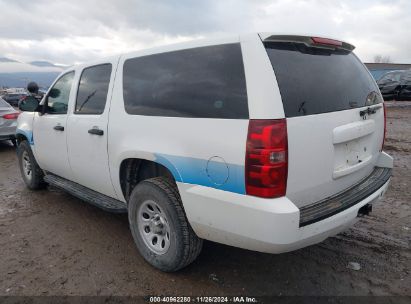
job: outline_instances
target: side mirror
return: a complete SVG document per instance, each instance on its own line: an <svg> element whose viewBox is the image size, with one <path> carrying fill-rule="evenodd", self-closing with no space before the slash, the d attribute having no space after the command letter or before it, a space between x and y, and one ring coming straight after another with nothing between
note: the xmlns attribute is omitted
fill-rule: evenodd
<svg viewBox="0 0 411 304"><path fill-rule="evenodd" d="M38 110L39 106L39 101L35 98L32 96L28 96L28 97L24 99L19 102L19 109L22 111L31 112L35 112Z"/></svg>

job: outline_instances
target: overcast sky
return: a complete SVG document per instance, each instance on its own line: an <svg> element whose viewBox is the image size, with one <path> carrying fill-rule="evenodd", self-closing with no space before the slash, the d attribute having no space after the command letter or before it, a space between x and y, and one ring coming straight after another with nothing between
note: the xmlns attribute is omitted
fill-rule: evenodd
<svg viewBox="0 0 411 304"><path fill-rule="evenodd" d="M279 32L314 33L320 36L330 36L343 39L355 45L357 54L364 62L372 62L375 55L390 56L391 61L399 63L411 63L411 0L274 0L270 1L260 0L210 0L206 1L196 0L191 1L185 0L166 1L154 0L71 0L65 1L53 0L0 0L0 57L9 57L20 61L43 60L64 64L84 62L88 60L143 48L211 36L216 36L232 33L271 31Z"/></svg>

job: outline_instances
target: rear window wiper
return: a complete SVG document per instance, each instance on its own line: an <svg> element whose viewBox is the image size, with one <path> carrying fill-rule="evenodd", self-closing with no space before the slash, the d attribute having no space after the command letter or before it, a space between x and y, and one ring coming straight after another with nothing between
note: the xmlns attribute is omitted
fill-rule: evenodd
<svg viewBox="0 0 411 304"><path fill-rule="evenodd" d="M360 116L363 117L366 115L368 115L375 114L378 109L382 108L382 106L380 105L375 105L377 106L367 107L367 109L363 110L360 111Z"/></svg>

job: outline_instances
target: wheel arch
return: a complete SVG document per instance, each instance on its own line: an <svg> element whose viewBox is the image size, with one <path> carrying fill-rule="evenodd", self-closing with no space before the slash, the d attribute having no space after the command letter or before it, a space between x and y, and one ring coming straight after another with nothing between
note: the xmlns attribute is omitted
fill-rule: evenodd
<svg viewBox="0 0 411 304"><path fill-rule="evenodd" d="M136 158L130 157L122 160L120 164L118 173L121 191L127 203L131 194L131 193L136 185L142 181L151 178L162 176L166 176L173 180L173 182L182 181L179 173L175 167L171 162L164 158L154 160L145 158Z"/></svg>
<svg viewBox="0 0 411 304"><path fill-rule="evenodd" d="M16 138L18 143L21 143L23 141L28 141L27 137L24 135L20 133L16 133Z"/></svg>
<svg viewBox="0 0 411 304"><path fill-rule="evenodd" d="M17 129L16 132L16 138L18 143L20 143L25 140L28 141L29 144L32 145L34 144L33 139L33 133L30 131L23 130L21 129Z"/></svg>

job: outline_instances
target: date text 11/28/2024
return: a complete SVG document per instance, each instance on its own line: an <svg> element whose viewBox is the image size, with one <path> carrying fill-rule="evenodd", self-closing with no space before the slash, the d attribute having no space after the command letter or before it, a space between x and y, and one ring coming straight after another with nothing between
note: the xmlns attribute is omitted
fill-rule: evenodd
<svg viewBox="0 0 411 304"><path fill-rule="evenodd" d="M149 296L149 303L256 303L259 301L255 297L239 296L225 297L227 296L199 296L195 297L185 296Z"/></svg>

